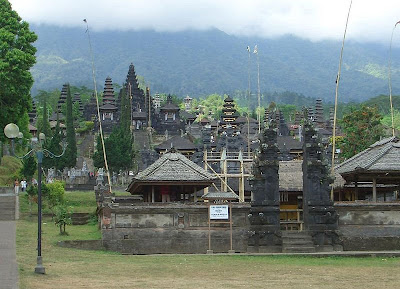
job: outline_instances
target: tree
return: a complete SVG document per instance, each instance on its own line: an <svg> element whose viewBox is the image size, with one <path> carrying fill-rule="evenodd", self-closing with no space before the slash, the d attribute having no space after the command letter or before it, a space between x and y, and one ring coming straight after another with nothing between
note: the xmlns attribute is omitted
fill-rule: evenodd
<svg viewBox="0 0 400 289"><path fill-rule="evenodd" d="M64 167L74 167L76 164L77 153L77 149L75 131L73 117L73 112L72 99L70 89L68 84L67 92L66 109L66 137L67 145L66 150L63 157Z"/></svg>
<svg viewBox="0 0 400 289"><path fill-rule="evenodd" d="M51 135L51 131L50 124L48 120L49 119L48 115L47 102L45 99L43 105L42 117L40 120L40 122L38 124L38 131L44 133L48 139Z"/></svg>
<svg viewBox="0 0 400 289"><path fill-rule="evenodd" d="M55 130L53 135L50 140L47 140L45 144L45 148L51 152L56 155L61 155L62 153L62 148L61 143L63 138L63 134L60 127L60 122L58 118ZM58 170L60 170L64 168L64 162L58 158L44 157L43 160L43 165L42 163L43 168L48 169L53 167L57 169Z"/></svg>
<svg viewBox="0 0 400 289"><path fill-rule="evenodd" d="M133 147L133 142L130 131L128 129L128 133L121 125L113 130L109 137L104 140L109 170L112 172L118 172L121 170L131 169L135 155ZM104 167L104 156L100 136L99 136L97 140L97 151L93 154L94 166L100 168Z"/></svg>
<svg viewBox="0 0 400 289"><path fill-rule="evenodd" d="M60 204L55 207L55 211L54 220L55 224L59 227L60 231L60 235L69 235L66 231L66 225L68 225L72 224L72 216L73 212L72 207L67 206L64 204Z"/></svg>
<svg viewBox="0 0 400 289"><path fill-rule="evenodd" d="M20 174L25 178L28 180L31 180L36 171L37 167L37 164L34 155L30 154L29 157L23 159L23 166L20 171Z"/></svg>
<svg viewBox="0 0 400 289"><path fill-rule="evenodd" d="M346 159L351 157L360 152L366 149L375 142L380 140L380 138L384 136L384 131L381 122L382 116L380 115L376 106L371 107L363 106L359 109L354 108L347 114L345 114L340 122L344 136L340 146L342 153L342 157Z"/></svg>
<svg viewBox="0 0 400 289"><path fill-rule="evenodd" d="M0 0L0 129L0 141L5 139L3 129L8 123L13 122L19 125L20 128L27 127L28 123L20 123L21 116L25 115L31 108L31 101L30 90L33 83L33 79L29 69L35 64L36 58L35 59L36 48L31 44L37 40L37 35L29 30L29 24L21 19L17 13L13 11L11 5L8 0Z"/></svg>

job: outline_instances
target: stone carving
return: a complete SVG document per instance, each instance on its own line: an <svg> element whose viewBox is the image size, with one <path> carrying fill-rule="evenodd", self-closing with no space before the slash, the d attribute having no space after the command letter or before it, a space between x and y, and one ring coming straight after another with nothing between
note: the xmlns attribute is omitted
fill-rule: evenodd
<svg viewBox="0 0 400 289"><path fill-rule="evenodd" d="M260 138L260 145L253 164L253 178L249 181L253 189L253 200L249 216L250 226L248 248L249 252L264 252L271 251L280 252L282 243L281 238L279 213L280 215L279 204L279 177L278 172L279 168L277 138L277 130L274 118L272 118L267 127L264 129Z"/></svg>
<svg viewBox="0 0 400 289"><path fill-rule="evenodd" d="M330 185L332 182L328 165L324 157L324 149L319 136L312 124L312 123L305 110L305 120L303 134L304 141L303 150L303 188L304 210L304 217L305 229L309 231L313 237L313 240L317 250L322 250L326 247L339 245L339 238L337 233L338 221L338 216L336 211L330 198Z"/></svg>

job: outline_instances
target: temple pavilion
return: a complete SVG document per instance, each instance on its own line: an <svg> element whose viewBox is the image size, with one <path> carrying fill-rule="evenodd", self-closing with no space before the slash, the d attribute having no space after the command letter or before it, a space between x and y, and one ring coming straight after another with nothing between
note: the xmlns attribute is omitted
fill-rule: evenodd
<svg viewBox="0 0 400 289"><path fill-rule="evenodd" d="M335 172L343 178L344 182L341 186L337 186L335 192L335 200L344 201L348 201L363 200L375 202L380 201L386 201L398 199L398 193L400 181L400 140L396 137L390 137L374 143L370 147L335 167Z"/></svg>
<svg viewBox="0 0 400 289"><path fill-rule="evenodd" d="M172 202L197 201L197 192L212 185L216 180L216 176L208 172L181 154L177 153L175 149L171 149L170 152L164 154L156 161L151 165L139 173L134 177L126 190L132 194L141 196L145 202Z"/></svg>

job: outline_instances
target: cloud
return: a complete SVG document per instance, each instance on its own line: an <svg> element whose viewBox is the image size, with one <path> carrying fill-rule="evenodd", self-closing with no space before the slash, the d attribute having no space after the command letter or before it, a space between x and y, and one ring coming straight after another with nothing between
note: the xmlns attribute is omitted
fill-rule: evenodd
<svg viewBox="0 0 400 289"><path fill-rule="evenodd" d="M13 7L23 19L31 23L38 24L42 23L63 26L83 26L82 19L87 18L91 28L95 30L135 30L152 29L158 31L178 31L190 29L197 29L202 30L214 27L233 35L257 36L265 38L275 37L285 34L292 34L315 41L326 39L342 39L350 0L199 0L111 0L9 0ZM389 41L395 23L400 20L400 1L390 0L381 1L371 0L354 0L350 14L347 38L361 41L376 41L385 43Z"/></svg>

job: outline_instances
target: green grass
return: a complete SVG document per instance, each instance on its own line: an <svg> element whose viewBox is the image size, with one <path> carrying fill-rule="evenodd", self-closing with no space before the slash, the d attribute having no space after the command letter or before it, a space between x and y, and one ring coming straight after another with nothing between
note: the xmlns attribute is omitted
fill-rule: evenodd
<svg viewBox="0 0 400 289"><path fill-rule="evenodd" d="M13 181L14 183L15 178L18 178L20 168L22 167L22 163L21 162L18 158L9 156L4 156L1 158L0 171L0 186L13 186Z"/></svg>
<svg viewBox="0 0 400 289"><path fill-rule="evenodd" d="M280 288L397 288L400 275L400 258L371 258L327 257L321 258L284 256L214 255L150 255L146 256L134 255L122 255L115 252L82 250L58 247L56 242L64 240L101 240L101 233L95 224L75 226L67 226L66 230L69 235L59 235L59 229L55 226L50 217L44 217L42 240L42 249L43 263L46 269L46 275L38 275L33 273L36 262L37 224L37 216L31 217L26 214L27 200L21 200L22 216L17 223L17 259L19 266L20 288L121 288ZM66 200L78 211L92 212L96 205L93 192L66 192Z"/></svg>
<svg viewBox="0 0 400 289"><path fill-rule="evenodd" d="M72 206L75 213L94 213L97 207L95 197L95 193L92 191L65 191L65 200L68 206ZM29 214L29 202L27 194L20 194L20 212L23 214ZM52 212L47 208L45 200L42 211L43 209L43 214L49 214ZM32 213L37 215L37 203L32 203Z"/></svg>
<svg viewBox="0 0 400 289"><path fill-rule="evenodd" d="M100 235L96 225L72 226L67 227L68 236L60 236L50 218L44 218L42 250L43 262L47 274L43 276L33 273L36 262L36 243L37 225L36 220L25 217L17 222L17 259L19 266L20 288L166 288L311 288L397 288L400 275L400 258L359 258L337 257L320 258L280 256L214 255L151 255L147 256L133 255L128 256L106 251L91 251L56 247L58 240L99 239Z"/></svg>

